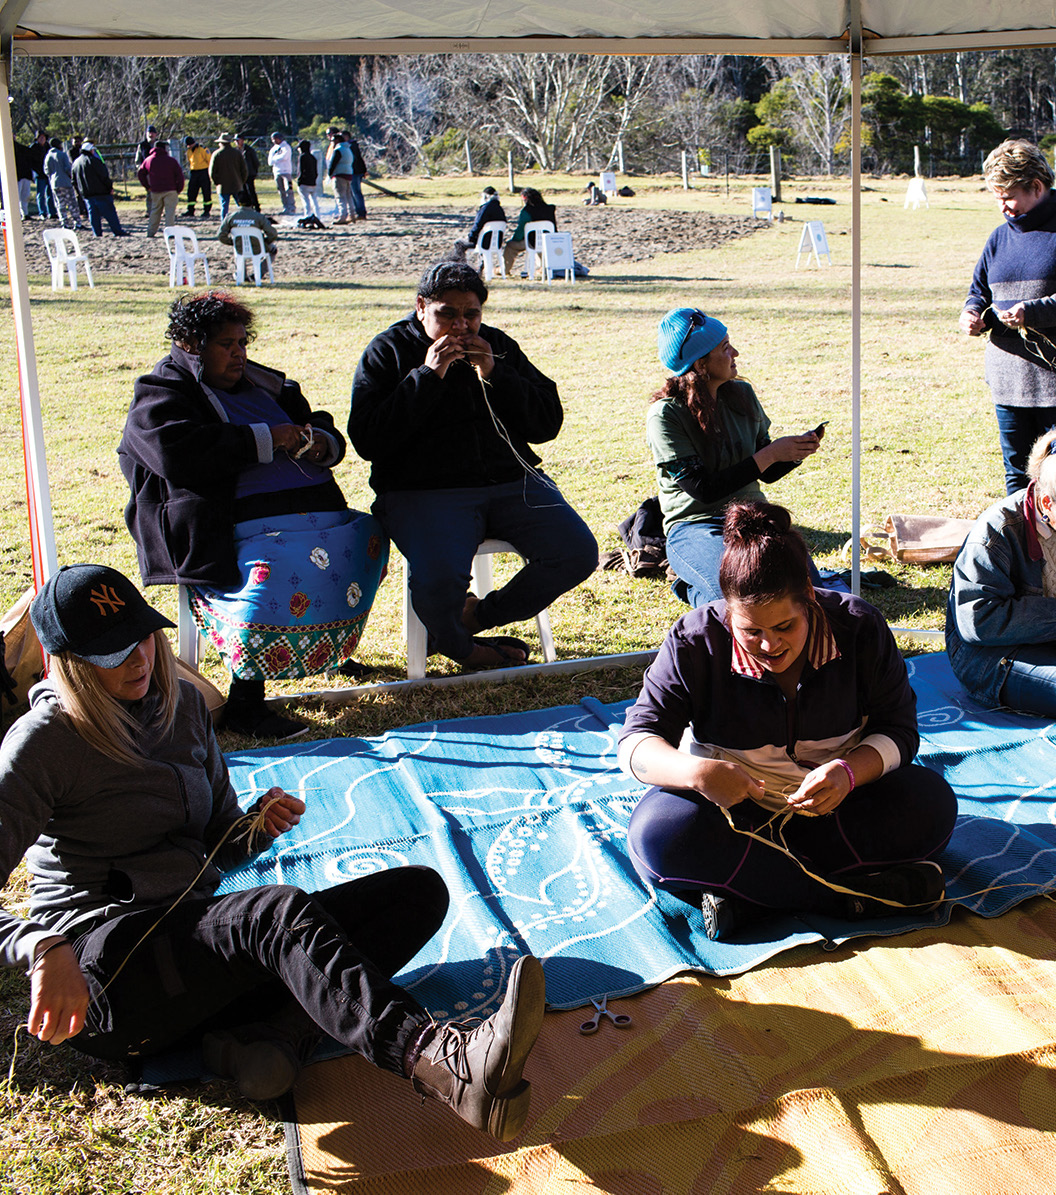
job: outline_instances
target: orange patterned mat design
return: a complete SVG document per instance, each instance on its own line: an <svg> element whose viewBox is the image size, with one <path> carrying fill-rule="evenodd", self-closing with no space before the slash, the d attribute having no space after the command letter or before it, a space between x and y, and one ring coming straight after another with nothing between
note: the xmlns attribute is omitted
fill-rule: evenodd
<svg viewBox="0 0 1056 1195"><path fill-rule="evenodd" d="M604 1021L594 1037L579 1034L583 1011L550 1013L526 1071L533 1087L532 1115L522 1136L504 1148L433 1103L421 1104L408 1085L351 1056L308 1067L295 1091L297 1126L290 1164L296 1191L413 1195L590 1195L718 1195L765 1191L850 1195L1052 1195L1056 1182L1056 905L1037 898L991 921L959 912L950 925L883 940L863 939L820 960L795 956L730 979L684 976L612 1006L634 1018L628 1030Z"/></svg>

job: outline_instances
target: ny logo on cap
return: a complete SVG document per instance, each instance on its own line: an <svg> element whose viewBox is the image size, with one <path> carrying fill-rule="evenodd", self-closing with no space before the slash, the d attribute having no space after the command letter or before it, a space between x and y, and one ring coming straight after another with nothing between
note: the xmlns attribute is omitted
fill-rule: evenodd
<svg viewBox="0 0 1056 1195"><path fill-rule="evenodd" d="M110 613L114 613L124 607L125 602L118 597L115 589L111 586L104 585L99 589L90 590L90 600L96 607L101 616L105 617Z"/></svg>

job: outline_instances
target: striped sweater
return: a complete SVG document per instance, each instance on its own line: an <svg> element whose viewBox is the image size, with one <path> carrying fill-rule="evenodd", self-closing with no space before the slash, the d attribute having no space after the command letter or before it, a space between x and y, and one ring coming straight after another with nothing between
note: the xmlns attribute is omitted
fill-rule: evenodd
<svg viewBox="0 0 1056 1195"><path fill-rule="evenodd" d="M1051 191L1034 209L1020 216L1008 219L991 233L976 267L965 307L982 313L991 335L985 351L985 378L995 403L1016 407L1056 406L1056 254L1056 195ZM1026 303L1027 338L1002 324L988 308L1006 309L1020 302Z"/></svg>

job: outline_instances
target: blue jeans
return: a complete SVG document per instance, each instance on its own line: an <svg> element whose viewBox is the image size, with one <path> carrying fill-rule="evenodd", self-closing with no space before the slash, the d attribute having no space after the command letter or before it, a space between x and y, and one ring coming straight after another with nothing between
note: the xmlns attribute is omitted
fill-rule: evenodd
<svg viewBox="0 0 1056 1195"><path fill-rule="evenodd" d="M672 586L672 591L695 609L724 597L719 582L719 568L724 548L723 537L724 515L704 522L676 522L666 539L666 550L669 564L679 579ZM815 586L824 588L825 584L812 561L808 562L810 579Z"/></svg>
<svg viewBox="0 0 1056 1195"><path fill-rule="evenodd" d="M102 222L105 217L111 231L115 236L125 234L118 217L113 196L101 196L85 197L91 227L94 235L98 237L102 235Z"/></svg>
<svg viewBox="0 0 1056 1195"><path fill-rule="evenodd" d="M457 661L466 658L474 648L470 632L462 625L461 617L470 583L473 558L480 543L489 537L509 541L528 561L508 583L483 598L474 610L476 621L485 629L531 618L591 574L598 564L598 546L589 528L555 488L527 475L519 481L490 486L443 490L389 491L379 495L371 510L409 563L411 603L430 635L430 649Z"/></svg>
<svg viewBox="0 0 1056 1195"><path fill-rule="evenodd" d="M366 211L365 204L362 192L362 180L364 176L353 174L350 180L351 197L354 207L355 213L358 218L366 218Z"/></svg>
<svg viewBox="0 0 1056 1195"><path fill-rule="evenodd" d="M1006 678L1000 690L1000 700L1003 705L1018 711L1056 718L1056 647L1050 644L1037 644L1014 648Z"/></svg>
<svg viewBox="0 0 1056 1195"><path fill-rule="evenodd" d="M217 897L182 900L137 949L136 943L160 915L157 907L117 916L72 943L92 994L85 1029L70 1042L87 1054L110 1059L165 1050L194 1033L266 1020L296 1003L321 1030L375 1064L401 1075L406 1045L429 1016L419 1004L391 980L438 930L446 915L449 897L442 878L429 868L403 867L377 872L310 896L294 886L269 885ZM117 970L130 951L136 951L129 966Z"/></svg>
<svg viewBox="0 0 1056 1195"><path fill-rule="evenodd" d="M233 193L219 189L220 213L221 222L226 218L230 204L233 198L237 200L237 193Z"/></svg>
<svg viewBox="0 0 1056 1195"><path fill-rule="evenodd" d="M1020 407L995 404L995 411L1005 472L1006 494L1014 494L1028 485L1027 463L1031 449L1038 438L1056 425L1056 407Z"/></svg>
<svg viewBox="0 0 1056 1195"><path fill-rule="evenodd" d="M58 209L46 175L37 175L37 206L40 217L58 218Z"/></svg>
<svg viewBox="0 0 1056 1195"><path fill-rule="evenodd" d="M631 859L639 874L656 888L698 902L701 889L739 897L764 907L794 911L835 912L843 898L807 875L792 858L731 828L721 810L700 794L654 788L645 793L632 815L627 836ZM942 775L921 766L909 765L854 790L831 815L822 817L793 816L784 827L784 843L812 872L825 878L934 858L949 841L957 815L957 798ZM773 814L748 799L730 810L736 827L772 838L774 831L762 829Z"/></svg>

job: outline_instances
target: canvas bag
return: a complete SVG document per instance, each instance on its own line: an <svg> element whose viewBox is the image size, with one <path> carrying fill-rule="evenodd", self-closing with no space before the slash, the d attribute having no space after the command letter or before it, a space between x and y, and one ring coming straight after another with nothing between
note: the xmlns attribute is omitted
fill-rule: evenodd
<svg viewBox="0 0 1056 1195"><path fill-rule="evenodd" d="M891 514L887 517L883 527L861 536L860 541L863 559L923 564L948 563L955 560L964 541L974 524L974 520L950 518L944 516ZM844 557L850 559L852 542L848 541L843 550ZM884 539L886 543L874 542L877 537Z"/></svg>
<svg viewBox="0 0 1056 1195"><path fill-rule="evenodd" d="M29 616L29 608L36 591L31 586L21 596L12 608L0 618L0 631L3 635L5 665L15 681L17 704L25 704L28 700L29 689L44 676L43 651ZM217 712L226 702L226 696L196 669L176 657L177 676L193 684L202 695L211 714L215 716Z"/></svg>

